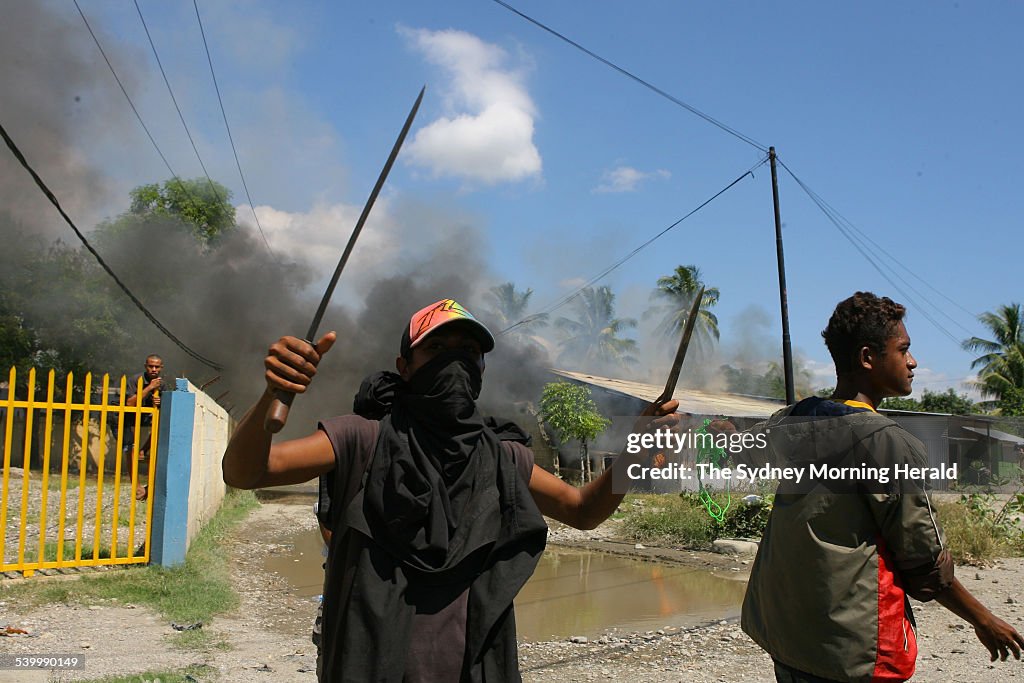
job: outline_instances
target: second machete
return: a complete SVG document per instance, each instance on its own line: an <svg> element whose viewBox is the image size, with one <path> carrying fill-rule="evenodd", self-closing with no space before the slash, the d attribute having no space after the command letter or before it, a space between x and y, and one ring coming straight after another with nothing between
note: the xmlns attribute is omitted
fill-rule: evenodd
<svg viewBox="0 0 1024 683"><path fill-rule="evenodd" d="M672 399L693 331L705 289L703 285L696 295L685 325L684 330L664 391L655 401L658 406Z"/></svg>

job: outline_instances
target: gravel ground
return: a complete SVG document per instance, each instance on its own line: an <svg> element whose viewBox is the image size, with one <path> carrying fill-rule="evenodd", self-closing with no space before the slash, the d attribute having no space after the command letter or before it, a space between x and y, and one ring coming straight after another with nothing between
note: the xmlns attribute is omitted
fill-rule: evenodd
<svg viewBox="0 0 1024 683"><path fill-rule="evenodd" d="M741 631L737 623L723 621L697 628L682 630L668 628L640 633L609 632L598 639L521 644L520 656L525 682L614 681L646 682L693 681L702 682L775 681L771 659ZM991 662L969 625L936 603L924 604L913 601L918 627L919 652L917 670L912 680L924 682L955 681L962 683L1001 681L1024 681L1024 661ZM750 559L670 548L640 547L621 538L617 522L610 521L593 531L583 532L553 524L549 543L610 552L646 559L736 572L738 580L747 578ZM957 567L957 575L970 591L996 614L1024 633L1024 608L1021 604L1024 573L1024 558L1005 558L991 568Z"/></svg>
<svg viewBox="0 0 1024 683"><path fill-rule="evenodd" d="M68 474L69 487L66 492L63 522L63 533L66 556L73 555L77 531L77 517L80 496L82 498L83 520L81 533L83 545L90 548L96 539L95 532L97 489L95 475L91 475L84 488L78 487L79 475L73 472ZM135 507L134 541L139 545L144 537L147 502L135 500L129 474L125 473L118 488L118 534L119 554L123 556L127 553L127 544L131 507ZM17 560L20 540L20 523L23 480L23 469L11 468L8 481L6 519L3 559L10 564ZM42 517L44 497L40 495L41 477L39 472L32 471L27 502L24 557L32 562L38 558L40 525ZM61 533L59 473L50 473L50 486L46 493L46 520L45 541L55 543ZM114 474L106 473L100 508L101 527L98 541L101 547L109 547L111 542L114 499ZM144 480L148 475L148 471L139 470L139 479ZM143 554L140 547L135 554Z"/></svg>
<svg viewBox="0 0 1024 683"><path fill-rule="evenodd" d="M53 605L28 613L20 613L16 605L0 604L0 626L11 624L29 633L0 639L0 653L78 653L87 655L88 668L51 677L42 672L34 679L21 672L0 671L0 681L86 680L109 675L173 669L201 663L214 672L206 679L229 682L315 681L315 650L308 639L315 606L307 599L294 595L282 578L264 571L263 562L268 555L293 553L286 540L296 532L314 525L308 504L265 503L237 528L224 548L232 557L231 571L242 599L239 609L204 626L214 645L202 651L176 649L167 639L175 630L149 609L108 603L90 606ZM713 682L774 680L770 660L732 623L718 622L700 627L638 633L613 631L597 638L519 644L523 679L529 682L608 681L686 681ZM1024 681L1024 663L1016 661L989 663L988 656L967 625L936 604L917 605L920 651L916 681ZM749 567L749 559L668 548L638 547L619 538L617 522L610 522L593 531L579 532L552 524L551 543L568 547L607 551L639 558L729 572L742 581ZM958 567L958 574L967 587L1004 619L1024 631L1021 591L1024 559L1013 558L986 569Z"/></svg>

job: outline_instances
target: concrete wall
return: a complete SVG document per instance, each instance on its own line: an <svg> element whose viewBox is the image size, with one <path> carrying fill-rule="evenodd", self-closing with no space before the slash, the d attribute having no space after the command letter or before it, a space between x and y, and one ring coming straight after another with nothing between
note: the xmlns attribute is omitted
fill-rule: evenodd
<svg viewBox="0 0 1024 683"><path fill-rule="evenodd" d="M188 546L202 527L218 509L226 492L221 473L221 460L229 436L230 420L226 412L211 399L185 379L177 379L174 391L165 391L162 396L158 445L158 454L150 557L153 563L169 566L183 563Z"/></svg>
<svg viewBox="0 0 1024 683"><path fill-rule="evenodd" d="M192 446L192 463L188 503L187 540L189 544L218 509L226 493L226 486L223 480L221 462L230 434L230 419L226 411L209 396L188 383L188 390L196 394Z"/></svg>

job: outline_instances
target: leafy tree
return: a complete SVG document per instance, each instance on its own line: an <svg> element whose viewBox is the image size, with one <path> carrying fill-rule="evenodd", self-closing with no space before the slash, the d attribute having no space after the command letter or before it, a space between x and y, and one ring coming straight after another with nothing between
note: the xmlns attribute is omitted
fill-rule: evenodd
<svg viewBox="0 0 1024 683"><path fill-rule="evenodd" d="M231 192L221 184L202 178L187 180L170 179L161 185L154 183L139 186L130 191L131 201L129 215L139 217L176 218L189 227L196 239L205 244L215 240L221 235L235 228L235 208L230 204Z"/></svg>
<svg viewBox="0 0 1024 683"><path fill-rule="evenodd" d="M997 313L987 312L980 315L979 319L992 333L992 339L973 337L962 342L964 349L975 352L980 351L984 354L972 362L971 369L980 368L976 385L984 396L993 398L992 404L1004 415L1024 415L1023 403L1024 389L1024 319L1020 303L999 306Z"/></svg>
<svg viewBox="0 0 1024 683"><path fill-rule="evenodd" d="M0 335L3 339L0 370L5 373L12 366L18 367L20 387L27 376L24 372L30 367L37 368L37 383L51 368L61 375L72 371L79 377L86 372L103 369L102 361L127 341L127 333L119 318L124 314L108 285L109 279L84 250L74 249L59 240L48 246L5 225L2 232L6 249L0 249Z"/></svg>
<svg viewBox="0 0 1024 683"><path fill-rule="evenodd" d="M657 280L657 287L650 299L661 302L645 313L645 317L660 315L661 319L656 329L656 333L677 339L685 326L696 295L703 285L700 270L696 265L681 265L676 267L671 275L662 277ZM718 303L720 293L717 287L706 287L698 311L698 317L694 327L694 340L698 348L704 351L709 350L712 344L719 340L718 318L709 310Z"/></svg>
<svg viewBox="0 0 1024 683"><path fill-rule="evenodd" d="M918 412L923 411L921 404L918 400L908 397L888 397L883 400L878 408L893 410L901 410Z"/></svg>
<svg viewBox="0 0 1024 683"><path fill-rule="evenodd" d="M728 365L721 366L721 370L725 378L727 390L733 393L774 398L784 399L786 395L785 388L785 375L782 365L777 362L769 362L764 372L760 373L747 367L735 367ZM799 360L794 359L794 371L795 393L798 399L811 394L811 375L809 371L802 367ZM833 391L830 387L828 395ZM822 395L820 391L816 395Z"/></svg>
<svg viewBox="0 0 1024 683"><path fill-rule="evenodd" d="M586 287L573 300L574 318L561 317L554 323L563 335L562 344L563 350L562 357L574 365L599 363L614 365L627 365L636 363L637 341L619 336L624 330L637 327L637 320L630 318L616 318L614 311L615 296L606 285L596 288Z"/></svg>
<svg viewBox="0 0 1024 683"><path fill-rule="evenodd" d="M974 411L974 403L965 395L957 394L952 388L948 388L946 392L935 392L928 390L924 390L921 400L922 409L926 412L939 412L960 415L968 415Z"/></svg>
<svg viewBox="0 0 1024 683"><path fill-rule="evenodd" d="M975 404L965 395L957 394L952 388L948 388L946 392L936 392L929 390L924 391L920 400L904 397L893 397L885 399L880 406L882 408L925 412L944 413L959 415L966 415L974 412Z"/></svg>
<svg viewBox="0 0 1024 683"><path fill-rule="evenodd" d="M555 382L545 385L540 402L540 416L556 433L559 440L563 443L575 439L580 443L581 466L585 480L591 480L588 443L605 430L611 422L600 414L591 397L591 392L588 387L568 382ZM558 470L557 450L556 452L556 475Z"/></svg>
<svg viewBox="0 0 1024 683"><path fill-rule="evenodd" d="M9 216L0 212L0 294L0 375L14 365L19 371L19 385L23 385L24 370L34 366L40 379L52 368L61 376L73 371L78 378L90 371L108 372L112 367L136 365L139 331L149 326L135 308L125 304L124 295L84 248L73 247L59 240L48 244L24 232ZM93 244L127 284L153 301L178 295L173 280L160 273L171 257L186 260L201 255L216 237L234 228L234 211L227 188L203 179L140 186L131 191L131 209L116 219L98 226ZM169 235L164 228L170 218L184 228ZM150 254L154 235L162 236L159 253Z"/></svg>
<svg viewBox="0 0 1024 683"><path fill-rule="evenodd" d="M1005 416L1024 416L1024 389L1011 389L1004 392L999 401L998 407L1000 415Z"/></svg>
<svg viewBox="0 0 1024 683"><path fill-rule="evenodd" d="M500 326L504 330L517 323L522 323L508 332L509 335L523 340L537 342L532 331L547 326L548 314L544 313L528 316L529 301L534 291L529 288L524 291L517 291L511 281L489 289L483 296L489 307L489 312Z"/></svg>

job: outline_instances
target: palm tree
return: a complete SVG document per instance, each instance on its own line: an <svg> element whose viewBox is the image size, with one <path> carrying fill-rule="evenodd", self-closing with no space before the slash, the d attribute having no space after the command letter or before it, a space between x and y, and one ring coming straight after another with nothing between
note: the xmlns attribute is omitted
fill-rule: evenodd
<svg viewBox="0 0 1024 683"><path fill-rule="evenodd" d="M575 365L598 363L616 365L627 365L637 363L637 358L633 355L637 349L636 340L618 337L623 331L638 326L634 318L614 318L614 304L615 296L606 285L598 288L586 287L572 299L574 318L561 317L554 323L563 335L562 341L563 351L561 356Z"/></svg>
<svg viewBox="0 0 1024 683"><path fill-rule="evenodd" d="M514 327L509 333L521 335L529 337L528 328L537 329L547 325L548 314L543 313L527 316L530 298L533 293L532 288L528 288L524 291L517 291L513 282L507 282L491 288L484 296L489 308L489 312L502 330Z"/></svg>
<svg viewBox="0 0 1024 683"><path fill-rule="evenodd" d="M978 316L979 321L991 331L993 340L971 337L962 343L964 350L984 352L972 362L971 369L981 368L975 385L985 397L991 397L1004 414L1018 411L1024 391L1024 321L1021 304L1014 303L998 307L997 313L986 312Z"/></svg>
<svg viewBox="0 0 1024 683"><path fill-rule="evenodd" d="M657 281L657 289L651 294L651 299L661 302L645 313L645 317L661 315L662 319L656 328L655 332L672 338L678 338L686 324L694 299L701 286L705 287L694 328L694 337L699 351L707 351L713 343L719 340L718 319L709 309L718 303L720 293L718 287L707 287L702 283L700 269L696 265L676 266L672 275L660 277Z"/></svg>

